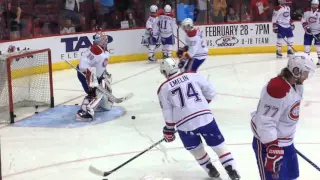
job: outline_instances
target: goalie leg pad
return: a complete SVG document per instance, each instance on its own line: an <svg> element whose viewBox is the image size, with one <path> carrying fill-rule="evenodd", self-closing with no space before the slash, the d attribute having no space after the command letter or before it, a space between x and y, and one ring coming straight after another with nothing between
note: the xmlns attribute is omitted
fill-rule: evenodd
<svg viewBox="0 0 320 180"><path fill-rule="evenodd" d="M89 94L89 89L86 79L81 73L77 71L77 75L78 79L80 82L82 86L84 91L88 94Z"/></svg>
<svg viewBox="0 0 320 180"><path fill-rule="evenodd" d="M112 107L114 102L112 101L111 100L108 96L103 96L100 102L99 107L103 109L104 110L110 110ZM107 79L102 80L102 84L101 82L103 88L107 90L110 94L112 94L112 90L110 81L108 80L110 79L105 78Z"/></svg>
<svg viewBox="0 0 320 180"><path fill-rule="evenodd" d="M98 86L98 80L96 74L96 68L94 67L89 67L85 73L87 82L89 87L93 88Z"/></svg>

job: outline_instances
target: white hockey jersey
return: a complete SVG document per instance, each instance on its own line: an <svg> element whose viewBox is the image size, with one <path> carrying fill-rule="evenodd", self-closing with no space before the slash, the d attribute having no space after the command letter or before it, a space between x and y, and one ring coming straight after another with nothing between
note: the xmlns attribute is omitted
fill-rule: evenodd
<svg viewBox="0 0 320 180"><path fill-rule="evenodd" d="M202 32L198 29L199 30L195 29L189 32L188 32L185 40L188 47L187 55L186 55L189 59L194 58L199 59L203 59L207 58L208 54L208 49L204 41L202 36Z"/></svg>
<svg viewBox="0 0 320 180"><path fill-rule="evenodd" d="M185 131L191 131L208 124L213 121L213 117L208 103L215 97L216 91L213 85L205 79L205 77L199 74L195 73L182 73L172 77L160 85L158 92L159 103L160 103L165 121L167 126L176 126L178 130Z"/></svg>
<svg viewBox="0 0 320 180"><path fill-rule="evenodd" d="M96 73L97 77L101 77L102 74L106 71L106 67L110 56L108 52L103 50L100 46L96 45L93 45L87 49L83 54L80 59L79 66L80 71L84 72L90 67L95 67L96 69Z"/></svg>
<svg viewBox="0 0 320 180"><path fill-rule="evenodd" d="M151 28L154 37L158 37L159 35L159 20L157 16L149 16L149 17L146 23L146 35L150 35L150 30Z"/></svg>
<svg viewBox="0 0 320 180"><path fill-rule="evenodd" d="M279 6L275 7L275 8L273 12L272 23L275 23L281 26L282 27L286 28L290 27L290 23L293 21L291 21L290 8L289 6Z"/></svg>
<svg viewBox="0 0 320 180"><path fill-rule="evenodd" d="M303 27L308 26L310 27L312 34L314 34L315 35L320 33L320 22L319 17L320 19L320 13L318 9L315 11L312 10L312 9L308 9L304 12L301 22L302 20Z"/></svg>
<svg viewBox="0 0 320 180"><path fill-rule="evenodd" d="M159 23L160 33L160 37L166 38L172 36L174 28L176 25L175 19L172 13L171 14L167 14L161 13L159 16Z"/></svg>
<svg viewBox="0 0 320 180"><path fill-rule="evenodd" d="M278 140L280 146L282 147L291 145L296 132L296 128L299 118L300 103L302 99L303 89L303 85L296 85L294 89L287 81L280 77L275 77L263 88L261 93L260 98L259 104L256 111L252 113L252 118L251 127L255 137L259 139L263 144L268 143L273 141Z"/></svg>

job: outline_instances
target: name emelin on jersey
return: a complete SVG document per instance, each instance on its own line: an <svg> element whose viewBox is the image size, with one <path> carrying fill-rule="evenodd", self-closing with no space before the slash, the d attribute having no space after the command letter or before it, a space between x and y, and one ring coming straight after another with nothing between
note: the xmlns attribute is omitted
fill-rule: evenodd
<svg viewBox="0 0 320 180"><path fill-rule="evenodd" d="M234 35L233 36L238 34L238 26L236 25L228 25L226 26L213 26L209 27L211 26L205 28L206 37L211 36L211 37L214 36L230 36Z"/></svg>
<svg viewBox="0 0 320 180"><path fill-rule="evenodd" d="M173 87L182 83L189 80L189 78L185 75L184 75L180 77L174 80L173 80L169 83L171 87Z"/></svg>

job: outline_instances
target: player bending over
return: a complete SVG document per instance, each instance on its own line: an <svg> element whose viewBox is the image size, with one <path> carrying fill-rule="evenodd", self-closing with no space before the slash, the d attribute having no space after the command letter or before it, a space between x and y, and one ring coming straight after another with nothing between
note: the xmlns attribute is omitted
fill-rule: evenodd
<svg viewBox="0 0 320 180"><path fill-rule="evenodd" d="M304 40L304 52L310 54L312 42L314 38L314 42L317 53L318 58L318 62L317 65L320 66L320 20L319 22L320 13L318 8L319 4L319 1L317 0L312 0L311 5L311 9L307 9L304 13L303 17L302 18L302 24L305 31Z"/></svg>
<svg viewBox="0 0 320 180"><path fill-rule="evenodd" d="M181 24L182 28L186 33L186 46L182 48L179 48L177 52L177 56L179 57L180 61L178 67L184 71L188 71L197 72L198 69L203 62L204 62L208 55L208 49L205 44L202 37L202 32L194 27L193 20L189 18L187 18L183 20Z"/></svg>
<svg viewBox="0 0 320 180"><path fill-rule="evenodd" d="M173 13L170 5L166 5L164 8L164 12L161 12L159 15L159 22L160 34L162 45L163 59L170 57L172 57L172 54L173 46L175 43L175 39L173 35L173 29L176 23L175 22L174 15Z"/></svg>
<svg viewBox="0 0 320 180"><path fill-rule="evenodd" d="M295 27L292 20L291 21L290 11L290 7L285 5L287 1L283 0L279 0L279 6L275 7L273 14L272 20L273 26L273 30L277 35L277 43L276 48L277 46L276 56L281 59L282 55L281 49L282 47L282 42L284 38L287 38L287 45L288 47L287 52L288 56L292 55L293 53L293 48L292 50L293 42L293 31Z"/></svg>
<svg viewBox="0 0 320 180"><path fill-rule="evenodd" d="M159 102L161 106L166 125L163 129L163 134L166 142L171 142L175 140L175 128L176 128L185 148L191 153L203 169L207 172L209 176L220 180L220 174L213 165L209 156L205 150L201 138L202 136L208 145L215 151L219 158L221 163L225 168L229 176L233 180L239 180L240 176L238 175L233 157L227 147L223 136L220 131L218 126L210 110L209 103L215 97L216 93L215 89L212 84L207 81L202 75L195 73L180 73L176 62L171 58L166 58L160 65L160 72L168 79L158 88L158 94Z"/></svg>
<svg viewBox="0 0 320 180"><path fill-rule="evenodd" d="M85 74L85 77L80 73L77 74L78 78L81 83L84 90L87 94L84 99L82 103L81 107L76 116L76 121L89 121L93 120L94 116L94 112L98 107L104 110L110 110L113 104L107 96L98 91L96 87L100 85L104 88L109 92L112 93L111 84L110 85L111 76L106 70L107 65L109 57L109 53L107 50L108 37L102 33L97 33L94 37L93 45L87 49L87 51L81 56L78 68L81 72Z"/></svg>
<svg viewBox="0 0 320 180"><path fill-rule="evenodd" d="M158 8L156 5L152 5L150 8L150 13L151 13L146 23L146 38L144 41L146 42L147 46L149 49L148 60L152 62L154 62L157 60L154 58L154 54L157 44L158 44L159 36L158 16L157 11L158 13Z"/></svg>
<svg viewBox="0 0 320 180"><path fill-rule="evenodd" d="M261 180L273 180L277 179L282 180L296 180L299 176L299 172L298 161L296 151L293 143L293 139L295 135L297 123L299 119L299 111L303 93L303 82L313 74L316 67L309 55L305 53L296 53L291 57L289 59L287 67L283 68L280 74L276 77L271 79L268 83L262 90L259 103L256 111L252 113L252 118L251 127L254 134L253 146L260 174Z"/></svg>

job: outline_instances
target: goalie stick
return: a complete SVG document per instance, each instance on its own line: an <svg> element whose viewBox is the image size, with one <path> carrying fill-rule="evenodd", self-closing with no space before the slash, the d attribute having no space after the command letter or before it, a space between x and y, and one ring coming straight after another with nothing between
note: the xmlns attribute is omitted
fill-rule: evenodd
<svg viewBox="0 0 320 180"><path fill-rule="evenodd" d="M108 176L113 173L127 164L140 156L150 150L158 145L164 141L166 140L163 137L161 140L155 143L143 151L131 158L117 167L109 171L103 171L98 169L91 165L90 164L89 171L92 172L94 174L105 177Z"/></svg>
<svg viewBox="0 0 320 180"><path fill-rule="evenodd" d="M133 93L129 93L125 96L121 98L118 98L114 96L114 95L110 93L100 86L97 86L97 88L98 90L109 98L112 99L110 100L116 103L121 103L133 97L134 95ZM67 60L64 61L77 71L85 77L85 75L76 67Z"/></svg>

